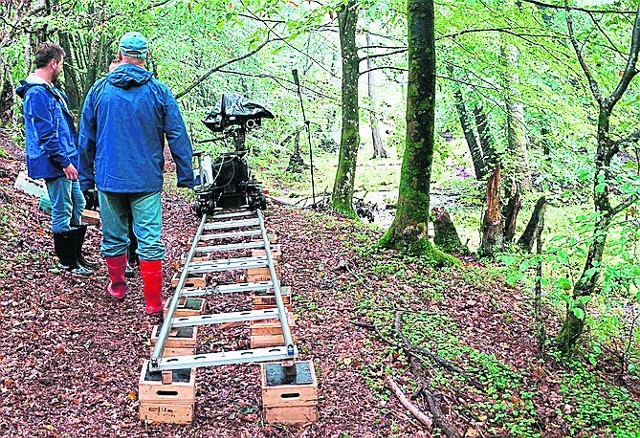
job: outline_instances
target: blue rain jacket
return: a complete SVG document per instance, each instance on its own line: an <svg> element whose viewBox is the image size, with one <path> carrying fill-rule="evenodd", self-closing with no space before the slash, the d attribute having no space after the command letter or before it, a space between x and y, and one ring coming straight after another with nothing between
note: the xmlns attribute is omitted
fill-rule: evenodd
<svg viewBox="0 0 640 438"><path fill-rule="evenodd" d="M82 191L95 187L104 192L117 193L148 193L162 190L163 182L164 160L163 152L165 136L177 168L178 187L193 188L192 147L176 101L167 86L152 77L152 73L141 67L131 64L123 64L93 85L86 98L81 116L79 140L80 157L79 178Z"/></svg>
<svg viewBox="0 0 640 438"><path fill-rule="evenodd" d="M15 91L23 100L26 137L27 170L30 177L35 179L42 178L53 178L65 176L63 169L72 163L77 169L79 158L77 143L77 133L74 126L73 117L68 108L68 98L64 93L37 76L29 75Z"/></svg>

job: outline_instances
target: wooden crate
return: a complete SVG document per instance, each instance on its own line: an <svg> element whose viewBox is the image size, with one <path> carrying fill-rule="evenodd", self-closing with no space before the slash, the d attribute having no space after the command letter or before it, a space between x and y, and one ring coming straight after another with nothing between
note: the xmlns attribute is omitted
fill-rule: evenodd
<svg viewBox="0 0 640 438"><path fill-rule="evenodd" d="M100 223L100 213L97 211L84 209L81 214L81 218L83 223L94 225L99 225Z"/></svg>
<svg viewBox="0 0 640 438"><path fill-rule="evenodd" d="M247 273L246 278L246 282L253 283L253 282L272 281L270 271L268 267L262 267L260 268L251 268L246 270ZM281 272L280 268L276 263L275 268L276 275L279 279L281 276Z"/></svg>
<svg viewBox="0 0 640 438"><path fill-rule="evenodd" d="M275 346L280 346L284 345L284 338L280 321L276 319L274 320L250 321L250 342L251 348L261 348ZM295 339L293 328L295 327L295 320L292 313L288 312L287 317L292 337Z"/></svg>
<svg viewBox="0 0 640 438"><path fill-rule="evenodd" d="M149 373L149 361L144 361L140 377L138 398L140 402L140 420L155 423L169 423L186 424L192 422L195 400L195 369L177 370L172 370L172 383L162 384L162 373Z"/></svg>
<svg viewBox="0 0 640 438"><path fill-rule="evenodd" d="M171 330L165 342L162 357L180 356L191 355L195 354L195 350L197 334L197 327L185 327ZM155 325L152 332L151 341L151 353L152 353L158 338L159 326Z"/></svg>
<svg viewBox="0 0 640 438"><path fill-rule="evenodd" d="M207 283L207 279L206 275L202 274L188 274L183 287L188 288L202 288L206 287ZM176 272L172 278L171 282L171 286L175 288L178 286L179 281L181 274L180 272Z"/></svg>
<svg viewBox="0 0 640 438"><path fill-rule="evenodd" d="M271 248L271 253L275 261L280 261L282 257L282 253L279 245L273 245L269 248ZM266 252L265 249L254 249L250 251L252 257L266 256Z"/></svg>
<svg viewBox="0 0 640 438"><path fill-rule="evenodd" d="M140 403L139 410L140 420L150 423L190 424L192 422L194 409L194 404L180 404L158 403Z"/></svg>
<svg viewBox="0 0 640 438"><path fill-rule="evenodd" d="M281 363L261 364L261 373L262 399L266 420L272 422L291 424L312 422L316 420L318 415L317 406L318 397L317 390L317 379L313 363L309 361L300 361L295 363L296 371L295 376L287 376Z"/></svg>
<svg viewBox="0 0 640 438"><path fill-rule="evenodd" d="M268 232L267 236L267 240L268 238L270 244L273 245L277 244L277 236L274 234L269 234ZM260 238L255 238L251 239L252 241L257 242L263 242L263 240L260 236Z"/></svg>
<svg viewBox="0 0 640 438"><path fill-rule="evenodd" d="M181 297L177 307L174 314L174 318L182 317L199 316L203 313L204 309L205 301L199 298L191 298ZM170 300L167 300L164 307L163 314L166 319L168 310L169 303L170 305Z"/></svg>
<svg viewBox="0 0 640 438"><path fill-rule="evenodd" d="M257 310L277 307L274 290L269 291L261 292L254 292L252 295L252 309ZM290 313L292 310L291 287L287 286L280 287L281 295L285 307Z"/></svg>

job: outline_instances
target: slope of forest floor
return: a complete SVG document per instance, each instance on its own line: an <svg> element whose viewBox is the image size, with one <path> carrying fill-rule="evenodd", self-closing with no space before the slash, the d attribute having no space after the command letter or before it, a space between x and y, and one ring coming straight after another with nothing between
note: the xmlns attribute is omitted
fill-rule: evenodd
<svg viewBox="0 0 640 438"><path fill-rule="evenodd" d="M283 252L281 284L293 287L295 323L294 332L302 360L314 361L319 383L319 420L296 427L266 423L262 414L258 366L250 365L198 369L194 422L190 425L148 425L138 420L138 378L143 361L150 357L150 334L157 319L145 316L139 275L130 281L126 302L115 305L105 290L107 269L102 265L94 276L84 279L47 272L55 263L48 215L38 209L38 200L12 188L19 170L24 169L24 152L5 140L2 145L11 157L0 161L0 436L42 436L319 437L442 436L444 427L448 436L635 436L640 427L640 386L630 378L615 386L606 374L574 362L567 364L538 358L531 327L531 308L528 293L511 288L470 261L461 269L437 269L421 261L370 249L381 233L355 222L310 211L271 205L266 213L267 229L276 236ZM170 191L164 195L164 240L167 245L167 262L164 267L166 298L171 294L169 282L198 225L189 201ZM248 349L248 331L246 327L201 332L198 349ZM426 427L404 408L390 386L394 381L421 411L434 426ZM87 243L89 258L99 259L100 229L91 226ZM228 311L227 305L210 300L209 312ZM432 412L443 414L434 420Z"/></svg>

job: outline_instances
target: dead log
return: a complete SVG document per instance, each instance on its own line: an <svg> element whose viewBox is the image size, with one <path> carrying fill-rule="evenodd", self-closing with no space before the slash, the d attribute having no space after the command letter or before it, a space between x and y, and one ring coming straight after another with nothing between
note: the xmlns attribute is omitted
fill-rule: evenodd
<svg viewBox="0 0 640 438"><path fill-rule="evenodd" d="M416 406L405 396L401 389L389 375L387 375L386 380L389 385L404 407L411 412L414 417L424 425L429 428L431 428L434 422L429 418Z"/></svg>
<svg viewBox="0 0 640 438"><path fill-rule="evenodd" d="M528 252L532 251L536 236L540 235L543 227L544 227L544 215L546 208L546 199L544 195L537 200L534 210L528 223L522 235L517 243L520 246Z"/></svg>
<svg viewBox="0 0 640 438"><path fill-rule="evenodd" d="M505 243L511 243L513 240L515 235L518 215L521 207L521 191L519 185L512 181L512 187L510 197L504 212L505 223L504 240Z"/></svg>
<svg viewBox="0 0 640 438"><path fill-rule="evenodd" d="M504 224L501 212L500 203L500 166L498 165L487 182L487 193L486 197L487 207L484 215L482 227L482 239L480 248L482 255L489 257L493 257L495 251L503 249Z"/></svg>

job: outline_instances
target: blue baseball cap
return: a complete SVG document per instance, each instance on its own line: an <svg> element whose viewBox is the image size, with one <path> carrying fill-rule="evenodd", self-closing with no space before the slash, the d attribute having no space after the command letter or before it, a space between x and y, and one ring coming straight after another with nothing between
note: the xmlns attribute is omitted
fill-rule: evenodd
<svg viewBox="0 0 640 438"><path fill-rule="evenodd" d="M140 58L144 59L147 57L148 47L147 39L139 32L128 32L122 36L119 47L122 54L124 56L135 58Z"/></svg>

